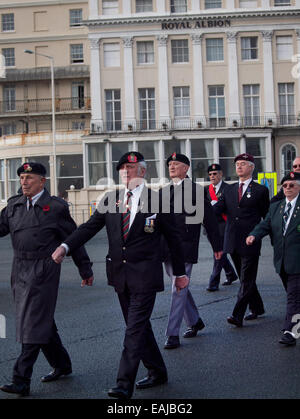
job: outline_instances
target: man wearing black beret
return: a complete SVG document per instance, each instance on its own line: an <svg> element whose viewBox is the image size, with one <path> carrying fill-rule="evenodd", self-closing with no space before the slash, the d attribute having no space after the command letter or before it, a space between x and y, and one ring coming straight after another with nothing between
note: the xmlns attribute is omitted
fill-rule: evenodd
<svg viewBox="0 0 300 419"><path fill-rule="evenodd" d="M295 324L299 320L300 308L300 204L300 173L295 172L291 172L281 179L282 188L284 192L285 198L270 205L270 208L265 220L261 221L248 235L246 242L249 247L254 245L256 241L260 240L265 236L271 233L273 237L274 257L274 264L276 271L280 276L287 294L287 304L286 315L283 327L283 335L279 342L286 346L291 346L296 344L296 340L299 336L299 327ZM298 315L296 319L292 316Z"/></svg>
<svg viewBox="0 0 300 419"><path fill-rule="evenodd" d="M216 258L220 259L221 255L222 245L219 233L216 216L214 214L208 201L205 197L203 188L191 180L187 174L190 166L190 162L187 156L174 152L167 160L167 164L171 181L170 186L167 186L163 189L170 188L170 195L171 205L175 207L174 203L179 198L181 202L181 211L175 212L175 223L180 232L180 238L184 253L184 259L187 276L191 278L193 264L198 263L198 254L201 224L203 222ZM204 328L204 323L200 317L198 310L191 293L188 287L178 292L175 285L172 263L166 242L162 240L162 248L166 271L172 282L172 294L170 312L166 332L167 339L164 348L167 349L174 349L180 346L180 342L179 333L183 317L188 327L186 331L183 335L184 338L191 338L196 336L198 332ZM196 214L189 214L187 208L192 207L203 207L202 218L197 223L187 224L187 218Z"/></svg>
<svg viewBox="0 0 300 419"><path fill-rule="evenodd" d="M60 275L60 267L53 262L51 258L52 252L63 239L76 229L76 225L69 213L68 204L63 200L54 196L50 196L45 187L46 177L46 169L42 164L34 162L27 162L18 168L17 173L20 178L22 193L9 199L6 207L1 211L0 226L0 236L11 235L14 257L11 279L13 293L16 309L16 327L17 339L22 345L22 351L14 366L12 383L0 387L2 391L23 396L29 395L31 378L34 364L41 349L53 369L51 373L41 378L43 383L56 380L63 375L71 374L72 370L71 360L58 335L54 318ZM83 246L71 254L82 278L82 285L92 285L93 278L92 265Z"/></svg>
<svg viewBox="0 0 300 419"><path fill-rule="evenodd" d="M224 269L226 276L226 280L222 285L231 285L234 281L238 279L237 275L225 252L223 252L221 259L217 260L214 256L214 261L213 270L210 277L208 286L207 291L213 292L218 290L221 276L222 269ZM208 173L210 180L211 184L205 187L206 195L212 206L216 204L218 200L222 198L225 193L229 185L223 181L223 174L222 170L221 165L217 163L212 163L208 168ZM219 231L223 246L224 239L225 229L227 217L225 214L222 214L217 216Z"/></svg>
<svg viewBox="0 0 300 419"><path fill-rule="evenodd" d="M243 320L254 320L260 315L264 314L264 305L256 284L256 279L261 246L261 241L259 240L250 248L246 243L246 238L257 223L258 224L266 215L269 208L269 193L268 188L253 181L252 176L255 166L253 156L247 153L244 153L237 156L234 160L237 174L239 181L230 185L222 198L212 207L218 215L227 214L223 251L230 254L233 261L240 280L240 287L236 303L231 316L227 318L228 323L232 324L238 327L243 327ZM248 306L250 310L250 314L244 317Z"/></svg>
<svg viewBox="0 0 300 419"><path fill-rule="evenodd" d="M128 399L132 397L137 372L141 360L148 371L148 375L136 383L136 389L141 390L160 385L168 381L167 370L153 333L150 321L151 314L155 303L156 293L164 289L162 264L160 250L160 242L162 235L167 239L171 254L177 289L183 289L189 281L185 274L185 266L183 260L179 234L175 224L173 214L162 212L161 208L160 195L146 186L144 180L147 165L141 153L133 151L123 155L117 165L121 182L126 187L107 193L90 219L82 225L56 249L52 256L55 263L61 263L68 249L72 251L85 243L105 226L108 235L109 247L106 263L108 284L114 287L118 296L126 325L124 344L117 376L117 385L108 391L108 396L120 399Z"/></svg>

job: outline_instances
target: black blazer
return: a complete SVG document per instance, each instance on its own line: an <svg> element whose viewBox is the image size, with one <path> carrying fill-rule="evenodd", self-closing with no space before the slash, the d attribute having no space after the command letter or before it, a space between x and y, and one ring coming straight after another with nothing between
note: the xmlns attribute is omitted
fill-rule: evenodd
<svg viewBox="0 0 300 419"><path fill-rule="evenodd" d="M224 239L226 222L222 216L221 214L217 214L217 219L219 228L219 232L222 239L223 241ZM223 196L224 195L227 188L228 188L229 184L223 181L222 182L217 195L219 201ZM212 200L212 199L209 192L209 186L210 185L206 186L205 187L206 196L209 202L213 201Z"/></svg>
<svg viewBox="0 0 300 419"><path fill-rule="evenodd" d="M104 211L99 207L86 223L82 224L65 242L69 246L71 251L86 242L105 226L107 231L109 246L108 254L106 258L106 267L108 284L114 286L117 292L123 292L126 285L131 292L141 293L151 291L160 291L164 289L160 246L161 236L164 235L171 250L173 269L175 275L185 275L185 270L179 232L174 221L173 215L169 213L162 213L160 194L144 186L140 199L140 210L136 215L125 243L123 241L121 231L121 202L123 202L124 192L109 192L102 201L103 209L109 202L113 204L108 211ZM156 215L153 232L145 232L146 218ZM153 211L151 207L152 201L159 202L159 207Z"/></svg>
<svg viewBox="0 0 300 419"><path fill-rule="evenodd" d="M238 194L239 182L235 183L228 186L224 195L213 207L214 211L218 214L225 213L227 217L225 232L223 252L228 253L236 252L243 256L250 255L259 254L261 247L261 240L256 241L252 246L246 246L246 239L251 231L267 214L269 207L269 193L268 188L253 181L251 181L239 204L238 199Z"/></svg>
<svg viewBox="0 0 300 419"><path fill-rule="evenodd" d="M170 188L170 196L171 206L174 210L174 196L179 193L182 204L182 212L174 212L176 225L179 229L184 256L184 262L189 263L197 263L198 261L199 242L202 222L207 232L208 238L214 251L218 251L222 250L222 242L219 233L217 220L212 208L206 197L202 186L197 184L187 177L182 184L174 187L172 183L163 189ZM191 189L192 206L198 206L197 209L202 216L200 222L192 224L186 222L187 217L197 216L197 211L189 213L184 201L191 197L187 194L185 197L185 191L187 187ZM163 259L166 260L169 258L169 253L166 241L162 240ZM201 201L200 205L203 204L203 208L199 208L199 202L197 202L197 199Z"/></svg>

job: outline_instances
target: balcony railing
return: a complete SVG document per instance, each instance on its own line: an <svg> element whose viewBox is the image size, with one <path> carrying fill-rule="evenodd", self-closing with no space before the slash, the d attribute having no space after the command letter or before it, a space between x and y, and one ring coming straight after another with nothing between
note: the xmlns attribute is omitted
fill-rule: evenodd
<svg viewBox="0 0 300 419"><path fill-rule="evenodd" d="M120 120L116 121L104 122L103 127L92 123L91 126L91 133L122 132L127 131L131 132L150 131L190 130L209 129L250 128L283 127L291 127L300 126L300 115L296 116L292 115L281 115L274 117L256 116L254 117L248 116L237 119L229 118L218 118L202 117L198 119L189 118L169 119L165 121L147 120L137 121L129 123Z"/></svg>
<svg viewBox="0 0 300 419"><path fill-rule="evenodd" d="M38 114L51 113L52 109L52 102L51 98L49 99L39 99L17 100L13 100L0 102L0 117L5 117L10 116L16 114L22 115L27 114ZM55 113L66 112L81 112L90 111L91 107L91 102L89 97L79 98L55 98Z"/></svg>

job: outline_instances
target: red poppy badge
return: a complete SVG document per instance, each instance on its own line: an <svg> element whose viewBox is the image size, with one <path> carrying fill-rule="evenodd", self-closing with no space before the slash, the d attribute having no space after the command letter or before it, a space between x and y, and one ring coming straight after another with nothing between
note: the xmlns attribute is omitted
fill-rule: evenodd
<svg viewBox="0 0 300 419"><path fill-rule="evenodd" d="M50 209L49 205L45 205L43 208L44 213L45 212L48 212Z"/></svg>

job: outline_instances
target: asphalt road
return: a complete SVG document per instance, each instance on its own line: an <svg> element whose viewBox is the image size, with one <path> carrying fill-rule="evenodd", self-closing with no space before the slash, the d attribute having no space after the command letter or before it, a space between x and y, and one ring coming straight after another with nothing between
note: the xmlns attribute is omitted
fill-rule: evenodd
<svg viewBox="0 0 300 419"><path fill-rule="evenodd" d="M165 277L165 291L158 294L152 318L152 325L168 369L169 383L156 388L134 392L133 399L166 399L170 401L177 399L283 399L297 399L300 394L300 342L294 347L282 347L278 342L285 313L286 297L280 280L274 270L272 262L272 250L268 238L264 239L258 274L258 286L265 304L266 314L257 320L245 323L242 329L227 324L226 317L231 314L239 286L237 282L228 287L220 287L220 292L208 293L206 288L212 267L212 252L205 236L201 236L199 263L193 267L191 290L206 326L195 339L181 339L182 346L175 350L164 351L165 331L170 301L170 281ZM90 288L81 289L79 276L71 259L67 259L63 265L60 290L56 313L56 320L61 337L72 358L73 374L56 382L40 383L40 377L52 370L41 353L35 366L32 381L30 399L107 399L107 390L114 385L121 352L124 333L124 323L114 289L106 285L105 260L107 245L105 232L101 232L87 244L88 253L94 262L95 284ZM20 345L15 342L14 310L10 286L12 252L9 238L1 238L0 243L0 314L5 315L7 322L7 339L0 339L0 384L10 382L13 365L20 351ZM137 379L143 378L147 372L141 364ZM0 400L16 397L0 392ZM182 333L186 330L183 323Z"/></svg>

